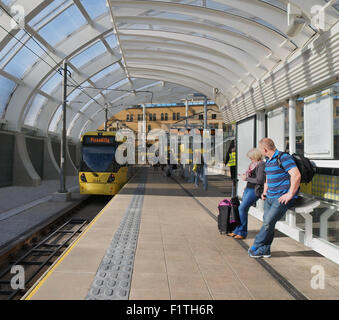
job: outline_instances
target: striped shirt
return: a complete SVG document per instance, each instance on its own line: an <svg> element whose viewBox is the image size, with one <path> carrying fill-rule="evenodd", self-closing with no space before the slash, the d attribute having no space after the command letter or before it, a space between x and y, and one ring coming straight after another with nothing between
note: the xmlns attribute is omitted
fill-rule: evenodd
<svg viewBox="0 0 339 320"><path fill-rule="evenodd" d="M279 167L277 160L280 151L276 150L272 158L273 159L266 158L266 165L265 169L268 187L267 198L275 199L280 197L288 192L290 188L290 176L288 172L290 169L297 167L295 162L292 156L288 154L283 154L280 159L283 169ZM297 192L294 198L297 198Z"/></svg>

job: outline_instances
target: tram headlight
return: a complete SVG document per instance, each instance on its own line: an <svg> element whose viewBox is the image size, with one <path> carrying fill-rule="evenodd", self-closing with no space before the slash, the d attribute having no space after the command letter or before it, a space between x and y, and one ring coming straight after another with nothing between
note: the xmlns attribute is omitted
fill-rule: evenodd
<svg viewBox="0 0 339 320"><path fill-rule="evenodd" d="M107 183L113 183L115 180L115 176L112 174L110 174L109 179L108 177Z"/></svg>
<svg viewBox="0 0 339 320"><path fill-rule="evenodd" d="M87 182L87 181L86 177L84 173L82 173L80 177L82 182Z"/></svg>

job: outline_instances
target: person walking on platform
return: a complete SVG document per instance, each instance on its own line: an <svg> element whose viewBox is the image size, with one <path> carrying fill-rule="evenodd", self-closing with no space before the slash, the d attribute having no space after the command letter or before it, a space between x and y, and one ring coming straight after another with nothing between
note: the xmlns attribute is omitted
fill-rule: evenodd
<svg viewBox="0 0 339 320"><path fill-rule="evenodd" d="M206 167L203 157L200 150L196 150L195 153L196 154L195 161L198 161L198 159L201 159L201 163L199 164L195 164L195 178L194 182L196 187L199 187L199 180L202 180L203 184L203 188L205 192L207 189Z"/></svg>
<svg viewBox="0 0 339 320"><path fill-rule="evenodd" d="M245 239L247 236L248 212L250 207L260 198L264 188L265 179L265 163L262 159L263 157L261 152L259 149L253 148L247 153L247 157L251 160L248 170L242 176L242 180L248 182L244 191L241 204L239 208L240 225L231 233L227 235L233 237L236 239Z"/></svg>
<svg viewBox="0 0 339 320"><path fill-rule="evenodd" d="M264 209L263 224L261 229L257 235L253 244L248 251L250 257L255 258L259 258L263 257L267 258L271 256L270 248L274 238L274 232L276 223L282 218L288 209L294 206L297 196L301 179L301 175L292 156L286 153L282 153L276 149L273 139L265 138L259 142L259 149L266 158L266 166L265 170L266 174L266 181L261 199L264 200Z"/></svg>

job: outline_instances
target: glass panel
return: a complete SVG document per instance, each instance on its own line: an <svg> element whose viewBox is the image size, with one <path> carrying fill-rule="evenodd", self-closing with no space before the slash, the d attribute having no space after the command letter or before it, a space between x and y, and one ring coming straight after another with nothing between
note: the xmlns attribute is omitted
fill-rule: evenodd
<svg viewBox="0 0 339 320"><path fill-rule="evenodd" d="M35 42L31 39L25 43L28 48L24 47L19 51L7 65L4 70L9 73L21 79L23 75L28 69L28 68L32 66L44 53L43 49ZM33 52L28 49L29 47ZM35 52L36 54L32 53Z"/></svg>
<svg viewBox="0 0 339 320"><path fill-rule="evenodd" d="M94 19L105 13L108 13L108 10L106 6L106 0L81 0L81 3L85 8L91 19Z"/></svg>
<svg viewBox="0 0 339 320"><path fill-rule="evenodd" d="M44 23L46 21L53 15L57 14L59 12L68 5L71 1L69 0L53 0L52 3L45 8L32 19L28 24L36 30L38 30Z"/></svg>
<svg viewBox="0 0 339 320"><path fill-rule="evenodd" d="M3 2L6 6L7 4L7 6L13 2L13 0L1 0L1 2Z"/></svg>
<svg viewBox="0 0 339 320"><path fill-rule="evenodd" d="M104 77L109 74L112 73L119 68L119 64L117 63L115 63L115 64L104 69L91 78L91 81L96 82Z"/></svg>
<svg viewBox="0 0 339 320"><path fill-rule="evenodd" d="M68 94L67 101L69 103L70 103L74 100L76 100L74 99L82 93L83 92L79 89L75 89L69 96Z"/></svg>
<svg viewBox="0 0 339 320"><path fill-rule="evenodd" d="M3 115L10 96L16 86L16 83L2 76L0 76L0 89L1 87L0 94L0 117L1 119Z"/></svg>
<svg viewBox="0 0 339 320"><path fill-rule="evenodd" d="M58 73L55 73L54 75L49 78L41 88L41 90L49 94L50 94L59 86L61 86L63 79L62 75Z"/></svg>
<svg viewBox="0 0 339 320"><path fill-rule="evenodd" d="M54 132L56 132L58 122L61 120L62 114L62 105L60 105L58 109L54 115L49 127L49 131Z"/></svg>
<svg viewBox="0 0 339 320"><path fill-rule="evenodd" d="M128 83L128 79L127 78L120 81L117 82L107 89L110 89L103 92L105 94L109 92L109 90L112 90L120 87L127 83Z"/></svg>
<svg viewBox="0 0 339 320"><path fill-rule="evenodd" d="M51 45L55 45L63 40L72 33L87 23L86 19L82 15L75 5L73 5L59 15L50 22L39 31L39 34L48 41Z"/></svg>
<svg viewBox="0 0 339 320"><path fill-rule="evenodd" d="M5 62L5 59L14 54L22 45L18 40L17 40L18 38L19 40L23 42L27 41L28 37L29 37L24 31L20 30L16 35L16 39L15 38L12 38L7 44L0 52L0 60L1 62Z"/></svg>
<svg viewBox="0 0 339 320"><path fill-rule="evenodd" d="M100 41L86 49L75 57L70 60L70 61L76 68L80 68L91 60L106 52L106 48L103 43Z"/></svg>
<svg viewBox="0 0 339 320"><path fill-rule="evenodd" d="M81 112L85 112L92 104L93 102L94 104L93 100L88 100L90 101L86 103L80 110Z"/></svg>
<svg viewBox="0 0 339 320"><path fill-rule="evenodd" d="M44 104L46 103L47 99L44 97L38 94L37 94L32 103L30 107L27 115L24 122L25 125L34 126L36 125L36 121Z"/></svg>
<svg viewBox="0 0 339 320"><path fill-rule="evenodd" d="M113 50L115 48L117 47L117 40L115 35L114 34L110 34L112 35L106 37L105 39Z"/></svg>

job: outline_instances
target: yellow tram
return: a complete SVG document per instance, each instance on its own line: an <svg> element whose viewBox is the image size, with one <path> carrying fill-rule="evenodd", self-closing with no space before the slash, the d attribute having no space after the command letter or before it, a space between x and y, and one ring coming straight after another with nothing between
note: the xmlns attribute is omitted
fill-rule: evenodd
<svg viewBox="0 0 339 320"><path fill-rule="evenodd" d="M83 135L81 139L81 163L79 173L80 194L107 195L114 195L119 192L119 191L127 181L129 177L129 169L127 165L122 166L117 163L115 157L116 150L121 143L115 140L116 132L89 132Z"/></svg>

